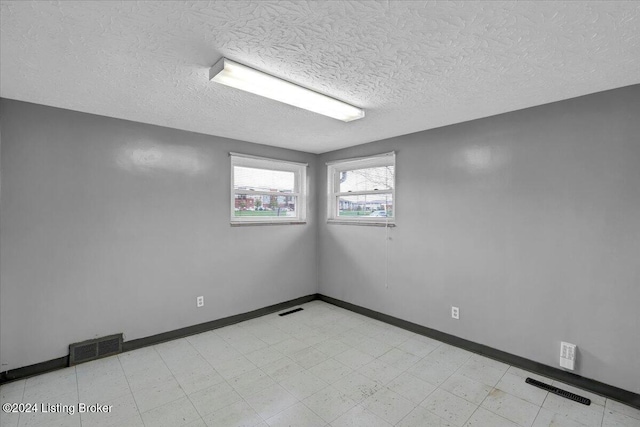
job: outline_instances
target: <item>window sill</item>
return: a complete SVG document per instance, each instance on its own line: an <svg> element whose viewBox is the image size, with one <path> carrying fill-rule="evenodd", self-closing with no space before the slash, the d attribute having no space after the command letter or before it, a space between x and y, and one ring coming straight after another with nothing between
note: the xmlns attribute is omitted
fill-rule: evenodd
<svg viewBox="0 0 640 427"><path fill-rule="evenodd" d="M331 219L326 221L328 224L343 225L367 226L382 227L396 227L395 223L391 221L387 222L369 221L359 221L339 220L335 220Z"/></svg>
<svg viewBox="0 0 640 427"><path fill-rule="evenodd" d="M246 222L231 222L230 225L232 227L255 226L259 226L290 225L303 225L307 223L306 221L283 221L261 222L263 221L257 222L252 222L248 221Z"/></svg>

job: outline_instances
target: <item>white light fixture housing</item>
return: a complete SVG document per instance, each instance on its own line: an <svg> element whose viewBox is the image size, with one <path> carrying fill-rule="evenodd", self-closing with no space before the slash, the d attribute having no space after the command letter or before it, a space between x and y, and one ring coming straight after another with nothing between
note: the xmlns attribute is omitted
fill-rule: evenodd
<svg viewBox="0 0 640 427"><path fill-rule="evenodd" d="M364 110L330 97L254 69L223 57L210 69L209 76L210 80L271 99L347 122L359 119L365 116Z"/></svg>

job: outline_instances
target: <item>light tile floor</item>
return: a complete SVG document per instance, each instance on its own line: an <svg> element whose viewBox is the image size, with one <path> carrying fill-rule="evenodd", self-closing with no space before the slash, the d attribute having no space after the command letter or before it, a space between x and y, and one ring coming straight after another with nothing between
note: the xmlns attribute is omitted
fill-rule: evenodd
<svg viewBox="0 0 640 427"><path fill-rule="evenodd" d="M570 427L640 427L640 411L625 405L413 333L365 317L320 301L314 301L302 306L305 310L283 317L272 314L223 328L3 385L0 389L1 403L14 402L71 405L76 411L72 416L64 411L43 413L1 414L1 427L71 427L112 426L116 427L243 426L409 426ZM524 383L527 375L591 398L593 403L586 407ZM77 413L78 402L113 406L110 413Z"/></svg>

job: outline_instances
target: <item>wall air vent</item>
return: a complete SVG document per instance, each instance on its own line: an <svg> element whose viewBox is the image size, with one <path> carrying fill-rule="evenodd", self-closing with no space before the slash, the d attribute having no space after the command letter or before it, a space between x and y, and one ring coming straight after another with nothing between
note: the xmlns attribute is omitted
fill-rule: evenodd
<svg viewBox="0 0 640 427"><path fill-rule="evenodd" d="M108 336L72 344L69 345L69 366L73 366L85 362L112 355L122 352L123 333Z"/></svg>

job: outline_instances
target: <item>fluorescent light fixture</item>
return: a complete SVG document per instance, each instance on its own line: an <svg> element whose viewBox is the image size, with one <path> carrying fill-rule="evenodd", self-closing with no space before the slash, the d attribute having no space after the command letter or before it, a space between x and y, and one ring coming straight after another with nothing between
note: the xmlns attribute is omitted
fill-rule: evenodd
<svg viewBox="0 0 640 427"><path fill-rule="evenodd" d="M210 70L209 75L210 80L271 99L324 115L347 122L359 119L365 116L364 110L311 90L273 76L222 57Z"/></svg>

